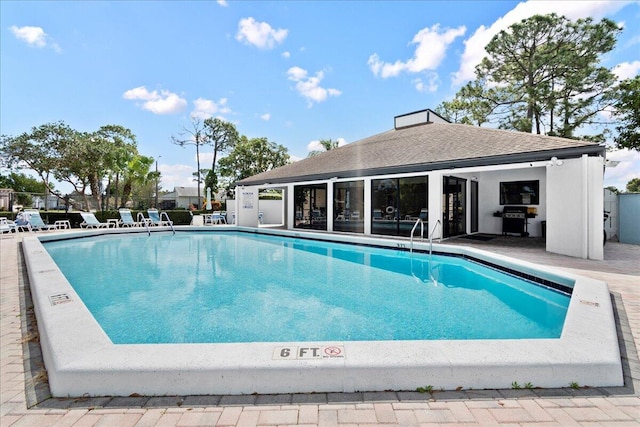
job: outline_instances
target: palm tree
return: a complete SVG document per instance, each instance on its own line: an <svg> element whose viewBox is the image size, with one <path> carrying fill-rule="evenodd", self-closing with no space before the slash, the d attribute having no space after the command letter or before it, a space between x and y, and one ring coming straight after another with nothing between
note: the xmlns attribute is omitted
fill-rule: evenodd
<svg viewBox="0 0 640 427"><path fill-rule="evenodd" d="M145 185L149 182L154 180L156 174L150 170L154 162L153 158L140 155L136 155L127 163L127 167L124 173L124 182L122 200L122 205L124 205L130 198L132 191L134 185Z"/></svg>

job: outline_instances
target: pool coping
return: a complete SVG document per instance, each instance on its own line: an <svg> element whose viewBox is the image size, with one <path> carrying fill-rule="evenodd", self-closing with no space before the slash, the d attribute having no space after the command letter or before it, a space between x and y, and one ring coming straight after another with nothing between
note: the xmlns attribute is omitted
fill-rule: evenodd
<svg viewBox="0 0 640 427"><path fill-rule="evenodd" d="M495 262L529 272L540 271L543 275L567 277L576 281L561 339L445 341L297 343L112 345L41 245L40 241L123 232L113 230L87 231L24 238L23 247L38 324L43 355L53 396L203 395L263 394L408 390L429 386L436 390L512 388L514 382L547 388L568 387L571 383L594 387L614 387L623 385L622 368L611 301L606 283L467 247L434 245L434 251L454 253ZM276 349L336 347L347 355L343 358L309 359L273 359ZM314 239L353 242L356 237L281 230L267 230L228 226L224 230L236 230ZM357 238L358 242L395 248L408 243L378 238ZM179 231L204 231L202 227L175 227ZM415 242L415 250L428 250L427 243Z"/></svg>

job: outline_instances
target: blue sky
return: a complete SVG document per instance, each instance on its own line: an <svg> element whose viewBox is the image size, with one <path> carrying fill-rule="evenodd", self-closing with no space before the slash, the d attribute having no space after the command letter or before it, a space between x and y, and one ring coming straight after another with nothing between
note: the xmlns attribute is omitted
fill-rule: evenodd
<svg viewBox="0 0 640 427"><path fill-rule="evenodd" d="M194 147L181 148L171 143L171 137L190 125L192 118L218 117L233 122L246 137L263 137L287 147L293 158L305 158L321 138L349 143L393 128L393 116L432 107L452 98L462 84L474 78L473 69L483 56L484 47L495 33L529 16L554 12L572 19L607 17L624 26L615 51L605 56L602 65L613 67L621 79L640 74L640 1L358 1L350 2L274 1L131 1L0 1L0 134L16 135L42 124L61 120L79 131L93 131L106 124L120 124L135 132L140 153L158 159L163 189L194 185L191 174L196 168ZM609 158L621 161L617 168L607 169L604 183L623 189L631 178L640 176L640 153L620 151L610 153ZM206 168L212 157L206 149L200 160Z"/></svg>

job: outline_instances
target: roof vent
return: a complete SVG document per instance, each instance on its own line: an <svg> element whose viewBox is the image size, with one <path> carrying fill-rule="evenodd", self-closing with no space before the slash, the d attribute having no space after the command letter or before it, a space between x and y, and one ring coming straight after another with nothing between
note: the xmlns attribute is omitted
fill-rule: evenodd
<svg viewBox="0 0 640 427"><path fill-rule="evenodd" d="M450 122L441 117L430 109L426 109L424 110L418 111L394 117L394 128L399 129L432 123L448 123Z"/></svg>

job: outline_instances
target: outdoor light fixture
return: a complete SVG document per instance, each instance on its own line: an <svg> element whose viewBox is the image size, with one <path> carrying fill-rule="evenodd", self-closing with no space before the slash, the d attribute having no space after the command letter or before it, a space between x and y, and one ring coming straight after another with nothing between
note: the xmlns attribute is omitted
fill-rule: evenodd
<svg viewBox="0 0 640 427"><path fill-rule="evenodd" d="M606 159L608 160L605 160L605 167L607 167L612 168L617 166L620 162L621 161L610 160Z"/></svg>
<svg viewBox="0 0 640 427"><path fill-rule="evenodd" d="M550 160L547 164L550 166L561 166L563 163L563 161L554 156Z"/></svg>

